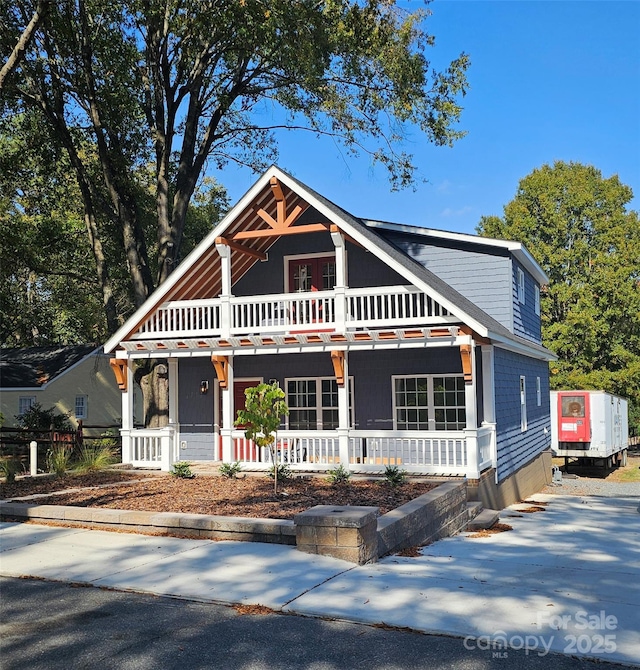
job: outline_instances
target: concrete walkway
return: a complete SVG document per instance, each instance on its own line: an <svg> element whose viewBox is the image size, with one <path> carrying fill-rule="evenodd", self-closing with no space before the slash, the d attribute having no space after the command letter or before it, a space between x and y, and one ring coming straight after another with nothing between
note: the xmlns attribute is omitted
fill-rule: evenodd
<svg viewBox="0 0 640 670"><path fill-rule="evenodd" d="M262 604L277 610L370 623L379 623L459 636L467 649L487 649L489 645L504 643L540 656L550 651L640 665L640 497L612 498L537 495L545 511L519 513L530 505L513 506L502 513L501 522L512 526L514 530L480 538L463 535L441 541L423 549L420 558L388 557L376 564L357 567L341 560L304 554L289 546L170 538L13 523L0 523L0 573L7 576L31 576L220 603Z"/></svg>

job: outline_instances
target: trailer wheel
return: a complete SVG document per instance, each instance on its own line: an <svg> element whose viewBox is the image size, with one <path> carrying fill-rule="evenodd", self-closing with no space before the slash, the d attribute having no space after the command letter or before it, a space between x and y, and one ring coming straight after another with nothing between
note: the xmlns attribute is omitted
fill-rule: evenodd
<svg viewBox="0 0 640 670"><path fill-rule="evenodd" d="M622 467L626 467L627 465L627 458L628 456L627 451L629 450L625 449L622 452L621 461L621 465Z"/></svg>

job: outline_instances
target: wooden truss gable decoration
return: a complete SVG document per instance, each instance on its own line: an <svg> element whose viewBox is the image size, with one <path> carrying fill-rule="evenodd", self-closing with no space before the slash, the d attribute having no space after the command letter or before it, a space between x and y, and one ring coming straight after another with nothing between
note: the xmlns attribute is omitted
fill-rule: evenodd
<svg viewBox="0 0 640 670"><path fill-rule="evenodd" d="M344 386L345 381L344 370L344 351L338 350L331 350L331 359L333 364L336 381L338 386Z"/></svg>
<svg viewBox="0 0 640 670"><path fill-rule="evenodd" d="M115 376L118 386L119 390L123 391L127 391L127 361L122 359L110 358L110 364Z"/></svg>
<svg viewBox="0 0 640 670"><path fill-rule="evenodd" d="M228 388L228 356L212 355L211 359L214 366L217 378L221 389L225 389Z"/></svg>
<svg viewBox="0 0 640 670"><path fill-rule="evenodd" d="M266 229L238 231L229 237L230 241L235 242L239 240L272 237L284 235L326 231L329 224L317 223L295 226L294 224L306 208L297 204L288 215L285 196L278 178L274 176L270 180L271 191L276 201L276 216L275 220L264 208L258 209L256 213L270 227Z"/></svg>

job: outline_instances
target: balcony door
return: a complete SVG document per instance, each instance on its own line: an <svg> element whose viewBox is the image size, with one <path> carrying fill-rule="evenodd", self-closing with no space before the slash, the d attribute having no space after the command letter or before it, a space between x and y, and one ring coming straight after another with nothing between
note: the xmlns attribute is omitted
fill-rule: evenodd
<svg viewBox="0 0 640 670"><path fill-rule="evenodd" d="M330 290L334 288L336 283L336 265L335 256L323 256L289 259L289 279L288 288L289 292L304 292Z"/></svg>

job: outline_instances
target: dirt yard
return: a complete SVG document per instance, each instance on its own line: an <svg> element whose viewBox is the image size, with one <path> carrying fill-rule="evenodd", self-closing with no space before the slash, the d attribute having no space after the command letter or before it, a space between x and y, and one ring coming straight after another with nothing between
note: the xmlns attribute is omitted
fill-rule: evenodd
<svg viewBox="0 0 640 670"><path fill-rule="evenodd" d="M104 507L120 509L286 519L292 519L295 514L319 504L342 505L368 505L380 507L381 513L385 513L433 489L437 484L427 482L417 483L409 482L394 488L383 481L352 480L349 484L333 486L322 477L298 478L281 482L277 497L273 491L273 480L265 476L246 476L237 479L200 475L192 479L182 479L163 474L144 475L112 471L88 475L67 476L60 479L24 479L11 484L0 484L0 499L6 500L36 494L45 494L60 490L65 492L37 499L37 503L91 507Z"/></svg>

